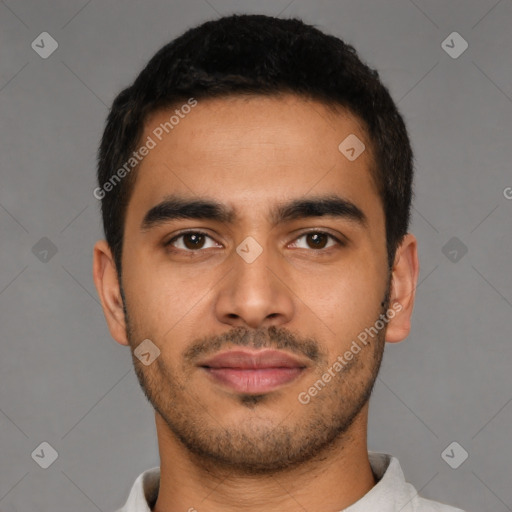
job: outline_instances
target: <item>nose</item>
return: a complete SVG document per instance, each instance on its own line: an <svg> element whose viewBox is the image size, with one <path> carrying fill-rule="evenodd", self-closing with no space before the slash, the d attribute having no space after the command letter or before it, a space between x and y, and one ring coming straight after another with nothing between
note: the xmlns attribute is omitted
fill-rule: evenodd
<svg viewBox="0 0 512 512"><path fill-rule="evenodd" d="M259 249L251 254L256 248L250 244L246 245L240 244L238 253L234 251L230 257L232 261L231 270L221 284L216 298L215 311L218 321L235 327L242 326L255 329L281 325L290 322L293 316L295 308L294 297L287 281L286 271L278 254L271 254L271 251L260 246L263 250Z"/></svg>

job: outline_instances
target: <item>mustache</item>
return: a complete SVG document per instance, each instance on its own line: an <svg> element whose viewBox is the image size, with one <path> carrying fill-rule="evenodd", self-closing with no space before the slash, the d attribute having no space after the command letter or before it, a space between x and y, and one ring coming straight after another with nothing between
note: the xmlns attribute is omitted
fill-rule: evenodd
<svg viewBox="0 0 512 512"><path fill-rule="evenodd" d="M194 342L184 353L184 360L191 363L200 357L216 353L226 346L240 346L258 349L266 348L280 350L286 350L307 357L316 363L327 360L320 348L320 344L313 338L303 337L295 334L286 328L273 326L254 330L248 329L244 327L236 327L225 333L219 335L202 337Z"/></svg>

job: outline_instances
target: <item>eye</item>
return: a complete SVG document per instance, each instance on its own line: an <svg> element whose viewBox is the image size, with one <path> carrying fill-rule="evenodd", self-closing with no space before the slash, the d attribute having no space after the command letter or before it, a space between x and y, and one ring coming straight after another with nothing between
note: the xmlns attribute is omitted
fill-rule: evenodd
<svg viewBox="0 0 512 512"><path fill-rule="evenodd" d="M336 245L344 245L342 242L332 235L328 233L320 231L310 231L312 232L305 233L297 238L293 245L297 246L297 242L304 239L305 245L300 245L299 243L298 248L313 249L321 250L329 248ZM328 245L330 239L332 243Z"/></svg>
<svg viewBox="0 0 512 512"><path fill-rule="evenodd" d="M214 239L202 231L187 231L175 236L164 244L167 248L168 245L174 249L190 252L195 252L202 249L206 249L216 247L222 247ZM299 236L290 246L302 249L324 250L337 245L342 246L346 245L337 238L329 233L321 231L310 231Z"/></svg>
<svg viewBox="0 0 512 512"><path fill-rule="evenodd" d="M170 246L173 248L190 252L196 250L217 247L216 243L210 236L205 233L197 231L191 231L187 232L184 232L172 238L165 243L165 247ZM205 245L208 239L212 245Z"/></svg>

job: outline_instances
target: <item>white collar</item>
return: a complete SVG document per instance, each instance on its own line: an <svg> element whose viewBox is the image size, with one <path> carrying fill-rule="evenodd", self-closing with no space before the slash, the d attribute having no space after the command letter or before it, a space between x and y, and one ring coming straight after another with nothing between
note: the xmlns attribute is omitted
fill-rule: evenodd
<svg viewBox="0 0 512 512"><path fill-rule="evenodd" d="M406 482L398 459L387 454L374 452L368 452L371 468L377 481L376 485L366 494L357 501L341 512L366 512L370 511L389 512L465 512L446 505L421 498L413 486ZM125 504L118 512L151 512L158 495L160 480L160 467L155 467L141 473L135 481Z"/></svg>

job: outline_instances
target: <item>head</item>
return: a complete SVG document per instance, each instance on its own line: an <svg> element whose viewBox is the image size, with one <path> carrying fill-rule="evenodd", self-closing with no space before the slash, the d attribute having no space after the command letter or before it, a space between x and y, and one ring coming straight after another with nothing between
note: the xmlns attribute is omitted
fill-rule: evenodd
<svg viewBox="0 0 512 512"><path fill-rule="evenodd" d="M284 469L308 460L340 439L364 413L380 365L385 341L401 341L408 333L418 269L415 238L408 233L412 187L412 153L404 122L377 72L363 64L351 46L304 23L258 15L229 16L194 27L158 51L132 84L115 98L99 148L98 189L106 240L97 243L94 255L94 277L112 336L120 343L131 346L135 368L141 384L163 425L184 447L202 459L251 472ZM236 390L214 378L204 364L213 354L240 346L253 351L269 347L293 354L301 369L296 378L269 390ZM147 366L136 357L135 349L147 338L160 354Z"/></svg>

